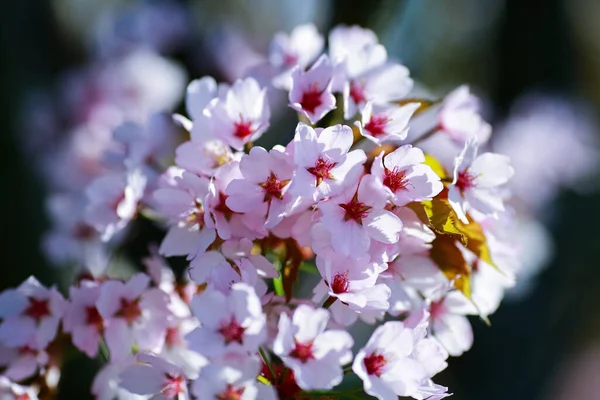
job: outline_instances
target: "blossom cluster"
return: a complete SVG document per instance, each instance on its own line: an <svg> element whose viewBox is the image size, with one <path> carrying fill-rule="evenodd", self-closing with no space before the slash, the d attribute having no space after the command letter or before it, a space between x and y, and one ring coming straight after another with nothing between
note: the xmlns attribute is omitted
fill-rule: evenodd
<svg viewBox="0 0 600 400"><path fill-rule="evenodd" d="M96 377L91 391L100 399L287 399L326 393L334 397L357 391L385 400L400 396L433 400L450 396L447 388L433 382L434 376L446 368L448 356L459 356L470 348L474 339L468 315L476 315L485 321L498 307L505 289L512 285L519 263L510 232L515 216L504 203L508 196L506 184L514 173L507 156L484 151L492 129L480 116L478 100L463 85L441 99L417 98L407 67L391 59L372 31L355 26L337 26L326 39L311 24L274 36L266 61L229 85L205 76L188 84L186 95L187 116L154 116L141 123L126 122L117 126L85 185L84 207L77 222L70 221L70 248L78 253L90 239L104 252L125 245L132 223L145 218L167 231L159 246L149 246L149 256L141 260L146 270L124 279L111 275L108 262L92 263L88 255L78 260L83 270L64 298L56 288L45 288L34 277L0 295L0 393L12 393L13 398L36 398L36 390L51 390L61 364L64 345L70 343L90 357L102 357L106 363ZM273 103L283 91L299 119L296 126L271 128ZM266 132L292 138L287 144L266 149L256 144ZM348 331L350 327L373 331L366 344L356 341ZM180 277L168 266L170 261L186 263L186 272ZM360 388L350 387L344 376L354 374L363 382ZM445 137L445 146L432 146L429 139ZM179 131L186 136L173 152Z"/></svg>

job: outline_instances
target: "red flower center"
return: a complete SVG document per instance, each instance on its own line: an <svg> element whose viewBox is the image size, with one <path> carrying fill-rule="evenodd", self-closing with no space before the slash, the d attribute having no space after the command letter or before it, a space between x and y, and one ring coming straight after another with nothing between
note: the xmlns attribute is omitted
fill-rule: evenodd
<svg viewBox="0 0 600 400"><path fill-rule="evenodd" d="M163 395L168 399L175 399L177 395L184 392L185 382L182 376L172 376L168 374L165 374L167 380L165 385L161 393Z"/></svg>
<svg viewBox="0 0 600 400"><path fill-rule="evenodd" d="M336 294L345 293L348 291L349 285L348 277L348 273L347 272L343 274L339 273L335 275L332 283L331 284L331 290Z"/></svg>
<svg viewBox="0 0 600 400"><path fill-rule="evenodd" d="M383 184L389 188L392 192L396 192L400 190L406 190L408 184L408 180L406 178L406 170L400 170L400 172L396 166L393 170L388 170L390 169L385 168L384 173Z"/></svg>
<svg viewBox="0 0 600 400"><path fill-rule="evenodd" d="M226 204L226 201L228 197L229 196L221 192L219 192L218 196L219 202L214 208L215 211L224 214L225 217L228 221L234 213Z"/></svg>
<svg viewBox="0 0 600 400"><path fill-rule="evenodd" d="M47 316L51 315L49 307L48 300L46 299L39 300L34 298L29 298L29 305L25 312L26 315L38 321Z"/></svg>
<svg viewBox="0 0 600 400"><path fill-rule="evenodd" d="M385 130L387 124L389 120L388 116L384 114L377 114L372 116L370 120L365 124L364 129L370 132L372 136L380 136L386 133Z"/></svg>
<svg viewBox="0 0 600 400"><path fill-rule="evenodd" d="M21 394L15 395L15 400L30 400L30 396L26 393Z"/></svg>
<svg viewBox="0 0 600 400"><path fill-rule="evenodd" d="M167 328L165 339L165 343L167 347L173 347L177 345L181 342L181 338L179 334L179 330L175 327L171 327Z"/></svg>
<svg viewBox="0 0 600 400"><path fill-rule="evenodd" d="M296 383L294 372L283 365L276 363L272 363L270 368L263 362L262 367L261 374L269 380L277 391L279 398L283 399L294 398L294 396L302 391ZM271 373L271 369L273 370L274 376Z"/></svg>
<svg viewBox="0 0 600 400"><path fill-rule="evenodd" d="M383 370L387 362L384 356L380 354L372 353L372 354L364 358L363 362L366 370L369 375L375 375L379 377L383 372Z"/></svg>
<svg viewBox="0 0 600 400"><path fill-rule="evenodd" d="M353 220L359 224L362 224L362 219L366 217L369 213L372 207L367 206L363 203L357 200L356 194L353 199L349 202L345 204L338 205L345 211L344 220L347 221Z"/></svg>
<svg viewBox="0 0 600 400"><path fill-rule="evenodd" d="M97 232L94 228L87 224L82 222L78 223L77 223L73 229L72 233L75 238L83 240L91 239L96 236Z"/></svg>
<svg viewBox="0 0 600 400"><path fill-rule="evenodd" d="M34 355L37 353L30 347L28 346L18 347L18 353L21 355Z"/></svg>
<svg viewBox="0 0 600 400"><path fill-rule="evenodd" d="M290 352L290 356L299 360L304 363L311 359L315 359L312 348L313 344L312 342L302 343L298 342L294 337L295 343L295 348Z"/></svg>
<svg viewBox="0 0 600 400"><path fill-rule="evenodd" d="M250 121L246 121L242 118L239 122L235 122L234 125L234 136L240 139L244 139L254 133L254 129L252 127L252 122Z"/></svg>
<svg viewBox="0 0 600 400"><path fill-rule="evenodd" d="M311 114L314 114L316 109L321 106L322 102L321 96L322 92L321 92L315 83L312 87L303 92L300 102L301 108Z"/></svg>
<svg viewBox="0 0 600 400"><path fill-rule="evenodd" d="M436 319L444 313L445 309L443 302L443 300L439 300L441 301L431 302L429 313L430 311L430 316L432 319Z"/></svg>
<svg viewBox="0 0 600 400"><path fill-rule="evenodd" d="M287 67L291 67L295 66L298 62L298 57L296 54L290 53L286 53L284 56L283 64Z"/></svg>
<svg viewBox="0 0 600 400"><path fill-rule="evenodd" d="M269 201L273 198L276 198L280 200L283 199L283 192L282 194L283 189L291 180L279 180L275 174L272 171L269 177L265 182L259 184L263 189L265 194L264 199L265 203Z"/></svg>
<svg viewBox="0 0 600 400"><path fill-rule="evenodd" d="M86 318L86 324L96 326L100 330L103 326L103 319L102 317L95 306L89 306L85 308Z"/></svg>
<svg viewBox="0 0 600 400"><path fill-rule="evenodd" d="M223 323L218 331L224 338L227 345L232 342L236 342L243 345L243 335L246 328L241 326L236 320L235 317L232 316L228 322Z"/></svg>
<svg viewBox="0 0 600 400"><path fill-rule="evenodd" d="M326 160L320 157L315 163L314 167L308 168L307 169L308 172L316 177L316 185L319 186L324 179L335 179L329 172L338 164L333 162Z"/></svg>
<svg viewBox="0 0 600 400"><path fill-rule="evenodd" d="M355 103L358 104L365 102L366 98L364 89L364 85L359 83L355 81L352 81L350 85L350 96Z"/></svg>
<svg viewBox="0 0 600 400"><path fill-rule="evenodd" d="M245 387L235 389L232 385L228 384L226 390L220 394L217 395L217 399L220 400L241 400L243 394L245 390Z"/></svg>
<svg viewBox="0 0 600 400"><path fill-rule="evenodd" d="M121 301L121 307L119 311L118 311L116 315L126 320L130 324L134 323L142 314L139 304L139 299L131 300L123 298L122 297Z"/></svg>
<svg viewBox="0 0 600 400"><path fill-rule="evenodd" d="M454 185L459 189L461 193L467 190L468 189L475 187L475 181L477 177L476 175L472 174L467 171L462 171L458 173L457 181Z"/></svg>

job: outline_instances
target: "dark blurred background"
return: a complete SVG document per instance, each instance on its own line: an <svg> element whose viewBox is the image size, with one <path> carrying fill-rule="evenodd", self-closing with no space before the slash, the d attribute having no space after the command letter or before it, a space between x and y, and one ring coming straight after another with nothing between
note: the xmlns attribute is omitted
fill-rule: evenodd
<svg viewBox="0 0 600 400"><path fill-rule="evenodd" d="M209 73L225 79L227 75L213 56L214 48L204 34L224 22L254 38L258 51L264 51L272 34L279 30L290 30L295 24L314 21L322 33L338 23L363 25L376 31L389 52L408 66L414 78L427 87L443 90L468 82L487 102L486 114L491 123L504 121L516 99L529 92L547 93L585 106L587 113L595 114L600 106L600 3L596 0L436 0L306 1L297 12L298 1L258 1L250 7L244 0L190 1L180 3L189 8L196 37L170 55L183 63L192 79ZM564 189L542 219L554 238L553 256L547 268L540 272L527 296L506 302L491 318L492 328L474 319L475 343L471 351L450 362L449 368L435 380L455 393L454 398L467 400L546 399L600 399L600 269L598 265L600 246L600 195L592 188L582 192ZM56 282L56 269L50 268L40 248L40 240L49 224L44 205L45 186L34 172L36 158L23 149L24 133L24 106L30 93L53 87L66 69L84 64L89 56L90 26L94 25L103 8L116 7L128 1L25 0L3 1L0 7L0 138L1 188L0 289L17 285L31 273L45 283ZM65 370L63 398L87 398L92 375L80 372L76 363ZM560 154L552 161L560 166L570 164L573 154ZM536 160L536 149L531 149L530 158Z"/></svg>

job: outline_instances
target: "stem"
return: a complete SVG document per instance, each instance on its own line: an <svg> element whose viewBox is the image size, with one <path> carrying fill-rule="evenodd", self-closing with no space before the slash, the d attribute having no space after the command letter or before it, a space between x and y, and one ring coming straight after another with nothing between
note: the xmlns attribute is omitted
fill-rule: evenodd
<svg viewBox="0 0 600 400"><path fill-rule="evenodd" d="M103 338L100 342L100 351L102 355L106 362L110 362L110 358L109 351L105 342Z"/></svg>
<svg viewBox="0 0 600 400"><path fill-rule="evenodd" d="M327 309L337 300L337 297L331 296L330 297L326 299L322 307L322 308Z"/></svg>
<svg viewBox="0 0 600 400"><path fill-rule="evenodd" d="M284 366L284 368L281 374L280 375L278 383L279 387L280 386L283 384L285 376L287 373L289 369L288 368Z"/></svg>
<svg viewBox="0 0 600 400"><path fill-rule="evenodd" d="M437 125L431 129L421 136L415 139L412 143L413 146L425 140L430 138L432 136L437 132L441 130L439 128Z"/></svg>
<svg viewBox="0 0 600 400"><path fill-rule="evenodd" d="M271 375L271 379L275 380L275 374L271 364L267 358L265 353L262 347L259 347L259 352L263 361L267 367Z"/></svg>

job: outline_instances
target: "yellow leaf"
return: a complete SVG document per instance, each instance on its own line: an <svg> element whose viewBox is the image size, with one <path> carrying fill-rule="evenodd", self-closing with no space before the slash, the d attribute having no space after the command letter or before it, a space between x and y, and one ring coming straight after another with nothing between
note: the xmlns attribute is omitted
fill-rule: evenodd
<svg viewBox="0 0 600 400"><path fill-rule="evenodd" d="M487 263L497 269L499 269L493 261L492 261L490 252L485 235L480 224L474 221L469 217L469 224L465 224L458 220L457 221L458 229L466 235L468 239L467 243L465 247L475 254L479 259Z"/></svg>
<svg viewBox="0 0 600 400"><path fill-rule="evenodd" d="M425 155L425 159L424 164L425 164L432 168L432 169L441 179L445 179L449 178L449 177L441 163L433 156L430 154L426 153Z"/></svg>
<svg viewBox="0 0 600 400"><path fill-rule="evenodd" d="M492 259L486 238L480 224L474 221L468 215L469 223L464 225L460 220L450 205L444 190L439 196L429 201L425 201L420 203L411 203L406 205L415 212L421 221L429 226L436 234L448 236L458 241L477 256L481 260L498 269Z"/></svg>
<svg viewBox="0 0 600 400"><path fill-rule="evenodd" d="M437 197L429 201L424 201L420 203L413 202L408 204L407 207L411 208L417 215L421 221L429 226L435 232L442 235L446 235L458 240L466 246L468 238L457 226L457 222L460 222L456 214L446 198Z"/></svg>
<svg viewBox="0 0 600 400"><path fill-rule="evenodd" d="M438 266L444 274L453 284L455 288L463 293L467 298L471 299L471 285L470 278L472 269L465 260L460 250L456 245L456 241L452 237L438 234L432 243L432 247L430 251L430 257Z"/></svg>
<svg viewBox="0 0 600 400"><path fill-rule="evenodd" d="M413 103L419 104L419 108L414 112L413 116L423 112L434 106L440 102L428 99L412 98L408 98L394 102L398 105L402 106Z"/></svg>

